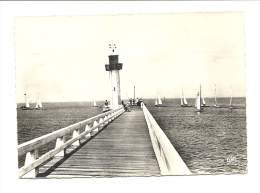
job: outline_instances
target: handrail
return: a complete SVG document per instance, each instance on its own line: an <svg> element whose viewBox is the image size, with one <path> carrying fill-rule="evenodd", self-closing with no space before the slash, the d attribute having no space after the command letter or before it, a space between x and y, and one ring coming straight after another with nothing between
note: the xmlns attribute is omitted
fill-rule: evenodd
<svg viewBox="0 0 260 193"><path fill-rule="evenodd" d="M26 157L24 166L18 169L18 176L19 178L23 176L29 172L32 173L27 177L34 177L38 174L39 170L39 165L43 163L63 150L67 150L65 149L72 144L80 144L80 140L86 136L90 136L93 131L98 131L100 127L108 124L117 117L125 111L123 107L119 107L119 108L112 110L82 121L66 127L45 135L34 139L17 146L18 156L26 154ZM56 145L54 149L46 153L38 158L38 148L52 141L56 139ZM72 138L65 142L65 136L73 132ZM79 129L85 126L85 130L81 134ZM35 175L31 170L35 169ZM64 153L59 154L64 156Z"/></svg>
<svg viewBox="0 0 260 193"><path fill-rule="evenodd" d="M144 104L140 105L142 106L145 117L148 127L152 143L155 153L161 172L162 175L190 175L191 173L190 171L169 140L165 134L159 126L153 117L148 110Z"/></svg>

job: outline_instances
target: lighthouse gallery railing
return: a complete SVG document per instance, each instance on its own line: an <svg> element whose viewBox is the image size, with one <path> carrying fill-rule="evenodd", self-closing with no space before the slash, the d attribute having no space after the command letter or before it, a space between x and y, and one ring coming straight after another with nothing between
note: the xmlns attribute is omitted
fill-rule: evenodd
<svg viewBox="0 0 260 193"><path fill-rule="evenodd" d="M40 165L49 159L55 156L55 155L64 156L66 148L73 144L78 145L80 144L80 140L93 134L93 132L97 132L101 127L106 125L117 117L125 111L123 107L118 108L107 112L85 120L58 130L48 134L32 140L19 145L18 146L18 156L26 154L25 162L24 166L18 169L18 177L20 178L29 172L33 174L27 176L29 177L35 177L39 172L39 165ZM38 149L42 146L54 140L56 140L56 144L55 148L50 151L39 157L38 156ZM65 136L73 132L72 138L65 142ZM85 127L85 130L80 134L80 128Z"/></svg>

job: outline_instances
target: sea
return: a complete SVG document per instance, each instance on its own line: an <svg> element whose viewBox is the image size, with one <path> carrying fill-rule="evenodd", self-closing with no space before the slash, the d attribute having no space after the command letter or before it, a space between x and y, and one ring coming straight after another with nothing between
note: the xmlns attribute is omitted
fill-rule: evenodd
<svg viewBox="0 0 260 193"><path fill-rule="evenodd" d="M180 99L167 98L162 100L164 107L154 107L154 99L143 99L144 103L181 157L193 174L243 174L247 173L247 139L246 116L246 98L233 98L232 102L236 109L229 109L229 102L230 98L218 98L218 104L223 108L214 108L214 98L205 98L206 103L211 107L204 107L204 112L196 112L194 107L195 99L186 99L193 107L180 107ZM43 103L45 110L21 110L20 107L24 104L17 104L17 136L18 144L20 144L78 122L102 113L103 101L96 101L100 107L95 108L91 107L92 102L74 102L52 103ZM55 141L45 145L39 150L39 154L42 155L55 147ZM18 169L24 165L25 156L18 156Z"/></svg>

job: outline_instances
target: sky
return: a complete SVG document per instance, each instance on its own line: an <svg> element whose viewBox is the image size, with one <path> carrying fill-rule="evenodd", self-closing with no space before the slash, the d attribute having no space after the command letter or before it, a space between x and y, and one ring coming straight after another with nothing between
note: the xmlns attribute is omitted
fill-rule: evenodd
<svg viewBox="0 0 260 193"><path fill-rule="evenodd" d="M187 98L195 98L201 84L203 97L215 97L215 83L218 97L230 97L232 92L233 97L245 97L246 91L246 75L244 25L244 16L242 12L214 13L191 13L145 14L74 16L16 17L14 26L15 30L16 96L18 103L24 102L24 94L26 93L30 102L35 103L39 92L42 102L54 102L104 100L109 99L110 93L109 74L105 69L105 64L108 64L108 57L111 53L109 46L113 41L117 46L115 54L119 54L119 62L124 64L120 74L122 99L133 98L135 85L135 97L150 98L156 98L158 91L162 97L171 98L181 98L182 89Z"/></svg>

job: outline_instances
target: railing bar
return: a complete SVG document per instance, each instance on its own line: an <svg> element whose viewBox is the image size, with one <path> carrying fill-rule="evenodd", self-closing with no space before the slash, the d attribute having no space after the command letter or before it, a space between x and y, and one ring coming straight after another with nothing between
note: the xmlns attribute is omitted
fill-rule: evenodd
<svg viewBox="0 0 260 193"><path fill-rule="evenodd" d="M151 126L150 128L154 131L154 133L156 136L160 150L160 154L162 152L166 163L165 164L167 163L168 170L170 173L168 174L180 174L178 173L185 174L191 174L190 170L188 168L171 143L165 134L159 126L151 114L146 107L147 106L143 106L143 109L147 122L150 122ZM175 166L179 165L178 166L178 167Z"/></svg>
<svg viewBox="0 0 260 193"><path fill-rule="evenodd" d="M36 138L32 140L19 145L18 146L17 148L18 152L18 156L25 154L27 152L37 148L58 138L68 134L72 132L77 129L79 129L94 121L101 117L106 116L104 115L110 114L118 110L120 110L124 107L120 107L120 108L110 111L112 112L107 112L88 119L74 124L58 130L40 137Z"/></svg>
<svg viewBox="0 0 260 193"><path fill-rule="evenodd" d="M92 131L98 127L106 121L107 120L103 120L102 122L87 130L83 131L80 135L65 142L60 146L46 153L37 159L29 165L24 166L19 169L18 172L18 176L19 178L30 171L35 168L55 155L66 148L70 145L74 143L76 141L84 137ZM121 114L125 111L120 111L121 108L119 108L118 111L114 116L117 114ZM26 151L29 152L29 150ZM36 149L35 147L34 149Z"/></svg>

